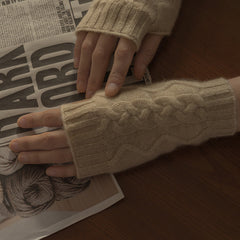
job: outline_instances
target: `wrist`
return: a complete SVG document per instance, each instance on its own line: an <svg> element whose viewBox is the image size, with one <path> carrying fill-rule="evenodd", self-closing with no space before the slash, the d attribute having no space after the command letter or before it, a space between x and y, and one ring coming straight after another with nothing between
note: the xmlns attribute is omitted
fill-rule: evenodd
<svg viewBox="0 0 240 240"><path fill-rule="evenodd" d="M132 40L135 44L137 49L139 49L143 38L150 31L151 31L156 17L151 11L151 6L148 2L134 1L124 0L120 1L112 0L98 0L94 1L87 13L76 28L76 32L82 31L103 33L113 35L120 38L123 37Z"/></svg>

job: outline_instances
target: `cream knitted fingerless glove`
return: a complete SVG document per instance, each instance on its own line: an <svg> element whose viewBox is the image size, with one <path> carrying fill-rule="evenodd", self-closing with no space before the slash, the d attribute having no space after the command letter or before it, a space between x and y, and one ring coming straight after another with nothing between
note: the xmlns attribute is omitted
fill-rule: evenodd
<svg viewBox="0 0 240 240"><path fill-rule="evenodd" d="M127 38L134 41L138 50L144 36L148 33L154 33L162 35L168 35L170 34L176 20L181 4L181 0L94 0L88 12L78 25L76 31L89 31L105 33Z"/></svg>
<svg viewBox="0 0 240 240"><path fill-rule="evenodd" d="M114 98L106 98L103 91L98 92L92 99L86 100L71 104L63 105L61 109L64 125L72 151L77 172L79 178L105 173L111 173L121 171L138 165L153 159L162 154L169 152L182 145L196 145L214 137L233 135L236 131L235 99L228 81L224 79L211 80L213 81L202 82L175 80L157 83L147 87L129 88L125 88L120 95Z"/></svg>

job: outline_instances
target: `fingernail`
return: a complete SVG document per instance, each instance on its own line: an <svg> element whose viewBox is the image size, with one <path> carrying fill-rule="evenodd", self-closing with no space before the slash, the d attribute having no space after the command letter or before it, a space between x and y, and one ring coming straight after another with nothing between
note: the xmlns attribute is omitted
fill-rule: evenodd
<svg viewBox="0 0 240 240"><path fill-rule="evenodd" d="M27 128L27 122L26 118L23 117L19 119L17 123L18 123L19 127L25 128L26 126Z"/></svg>
<svg viewBox="0 0 240 240"><path fill-rule="evenodd" d="M19 144L15 141L11 143L10 144L10 149L15 152L18 152L19 150Z"/></svg>
<svg viewBox="0 0 240 240"><path fill-rule="evenodd" d="M108 84L106 88L106 92L107 96L113 96L117 94L119 90L118 84L117 86L115 83L111 83L109 84Z"/></svg>

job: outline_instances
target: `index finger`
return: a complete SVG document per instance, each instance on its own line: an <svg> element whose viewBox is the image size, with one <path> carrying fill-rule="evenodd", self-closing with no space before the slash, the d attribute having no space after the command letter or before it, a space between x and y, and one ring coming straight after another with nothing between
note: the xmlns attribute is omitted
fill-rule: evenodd
<svg viewBox="0 0 240 240"><path fill-rule="evenodd" d="M125 80L128 70L133 58L134 54L136 50L135 44L130 40L129 39L121 38L119 41L117 48L114 55L114 60L111 72L110 73L105 90L105 92L106 96L111 97L115 96L119 91Z"/></svg>
<svg viewBox="0 0 240 240"><path fill-rule="evenodd" d="M27 128L46 127L60 127L62 126L62 122L60 108L56 108L58 109L51 109L40 112L38 112L27 114L19 118L17 122L18 126L22 128Z"/></svg>

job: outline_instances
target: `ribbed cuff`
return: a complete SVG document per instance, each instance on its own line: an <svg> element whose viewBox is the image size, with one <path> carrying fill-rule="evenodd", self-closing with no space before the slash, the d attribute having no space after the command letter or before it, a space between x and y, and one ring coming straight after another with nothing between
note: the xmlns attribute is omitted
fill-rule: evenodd
<svg viewBox="0 0 240 240"><path fill-rule="evenodd" d="M85 101L85 100L72 104L61 105L61 110L64 127L73 156L74 163L77 171L77 177L82 178L92 176L103 173L109 172L108 161L105 160L109 158L107 151L104 151L109 147L104 143L103 136L105 131L106 123L108 122L104 123L104 116L101 115L101 111L98 110L94 101L90 99Z"/></svg>
<svg viewBox="0 0 240 240"><path fill-rule="evenodd" d="M120 37L124 37L129 39L133 41L138 49L146 33L152 31L154 20L151 15L152 13L148 3L138 2L133 1L115 0L100 0L94 1L88 12L81 21L77 27L75 31L89 31L110 34Z"/></svg>
<svg viewBox="0 0 240 240"><path fill-rule="evenodd" d="M205 110L207 118L206 120L207 126L206 132L207 136L205 137L209 138L226 136L230 136L236 133L237 129L236 108L236 100L231 87L228 80L221 78L211 81L207 81L203 83L199 83L199 93L203 100L204 107L199 111L198 115L204 114Z"/></svg>

